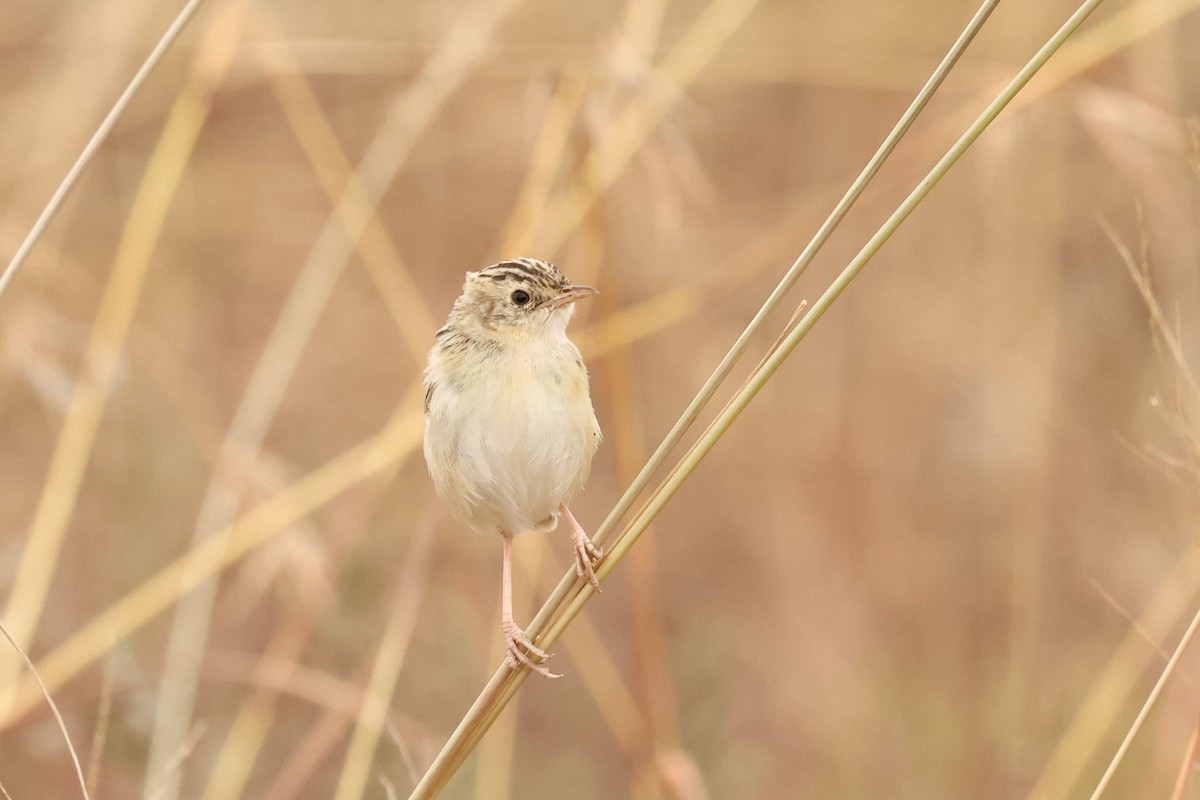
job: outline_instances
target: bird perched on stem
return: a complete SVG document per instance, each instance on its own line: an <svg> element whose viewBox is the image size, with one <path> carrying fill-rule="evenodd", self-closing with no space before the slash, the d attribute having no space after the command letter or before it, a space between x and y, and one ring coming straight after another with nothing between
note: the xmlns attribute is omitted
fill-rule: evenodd
<svg viewBox="0 0 1200 800"><path fill-rule="evenodd" d="M576 301L597 293L592 287L572 284L553 263L521 257L468 273L462 290L429 355L426 371L424 455L437 492L459 517L476 531L501 535L503 544L502 623L510 665L522 664L547 677L558 677L543 664L550 655L534 644L513 619L511 566L513 537L529 531L551 531L562 518L571 530L577 575L599 588L593 567L602 555L567 508L570 498L585 482L602 435L591 404L588 375L578 349L567 337L566 328Z"/></svg>

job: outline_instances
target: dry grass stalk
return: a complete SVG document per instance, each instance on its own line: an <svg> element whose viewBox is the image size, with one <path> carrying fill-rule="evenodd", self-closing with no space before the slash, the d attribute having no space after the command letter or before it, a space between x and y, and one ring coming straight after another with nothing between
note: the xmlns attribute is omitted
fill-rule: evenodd
<svg viewBox="0 0 1200 800"><path fill-rule="evenodd" d="M1163 579L1157 592L1094 681L1066 731L1061 737L1027 796L1028 800L1056 800L1070 796L1082 775L1145 669L1157 655L1157 650L1146 647L1146 636L1155 642L1167 635L1183 618L1194 599L1197 583L1200 579L1200 561L1193 557L1181 561L1171 574Z"/></svg>
<svg viewBox="0 0 1200 800"><path fill-rule="evenodd" d="M0 297L5 290L61 207L67 196L115 126L129 103L164 55L200 8L204 0L189 0L181 10L131 79L80 154L46 205L0 277Z"/></svg>
<svg viewBox="0 0 1200 800"><path fill-rule="evenodd" d="M1091 800L1099 800L1106 790L1116 770L1121 763L1133 740L1137 735L1169 679L1172 675L1195 634L1200 628L1200 611L1197 611L1179 642L1169 661L1160 674L1154 686L1131 725L1091 796Z"/></svg>
<svg viewBox="0 0 1200 800"><path fill-rule="evenodd" d="M79 758L71 740L64 721L59 710L50 693L43 682L36 668L25 651L19 644L4 625L0 623L0 632L17 652L36 681L42 693L44 699L51 710L62 735L76 771L82 796L86 800L90 798L88 787Z"/></svg>

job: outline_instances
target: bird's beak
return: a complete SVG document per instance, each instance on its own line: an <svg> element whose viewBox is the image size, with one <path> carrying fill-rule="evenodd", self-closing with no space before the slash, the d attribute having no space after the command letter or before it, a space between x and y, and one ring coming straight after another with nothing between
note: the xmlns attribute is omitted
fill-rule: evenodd
<svg viewBox="0 0 1200 800"><path fill-rule="evenodd" d="M587 297L594 295L598 293L597 289L584 285L578 285L570 284L560 290L559 294L549 300L546 305L553 309L562 307Z"/></svg>

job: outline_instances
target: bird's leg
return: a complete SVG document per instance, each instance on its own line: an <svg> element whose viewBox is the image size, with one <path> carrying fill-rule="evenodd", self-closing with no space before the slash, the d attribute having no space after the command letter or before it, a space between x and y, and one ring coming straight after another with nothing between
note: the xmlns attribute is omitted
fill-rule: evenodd
<svg viewBox="0 0 1200 800"><path fill-rule="evenodd" d="M594 565L603 555L603 550L594 546L586 533L564 503L558 508L566 519L570 527L574 549L576 574L580 577L587 580L596 591L600 591L599 581L594 571Z"/></svg>
<svg viewBox="0 0 1200 800"><path fill-rule="evenodd" d="M548 659L552 655L534 645L525 632L514 622L512 598L512 552L513 535L507 531L502 531L503 543L502 617L502 628L505 638L509 664L515 668L522 664L535 672L548 678L557 678L562 676L552 672L541 663Z"/></svg>

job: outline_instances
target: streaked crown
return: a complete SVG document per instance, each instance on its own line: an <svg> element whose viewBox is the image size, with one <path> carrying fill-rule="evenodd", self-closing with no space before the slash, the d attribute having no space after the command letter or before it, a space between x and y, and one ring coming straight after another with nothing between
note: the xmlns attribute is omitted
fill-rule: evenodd
<svg viewBox="0 0 1200 800"><path fill-rule="evenodd" d="M538 290L540 294L552 296L571 283L557 266L551 263L531 258L524 257L500 262L475 273L468 273L467 284L473 279L481 281L486 280L498 283L512 283L526 285Z"/></svg>

